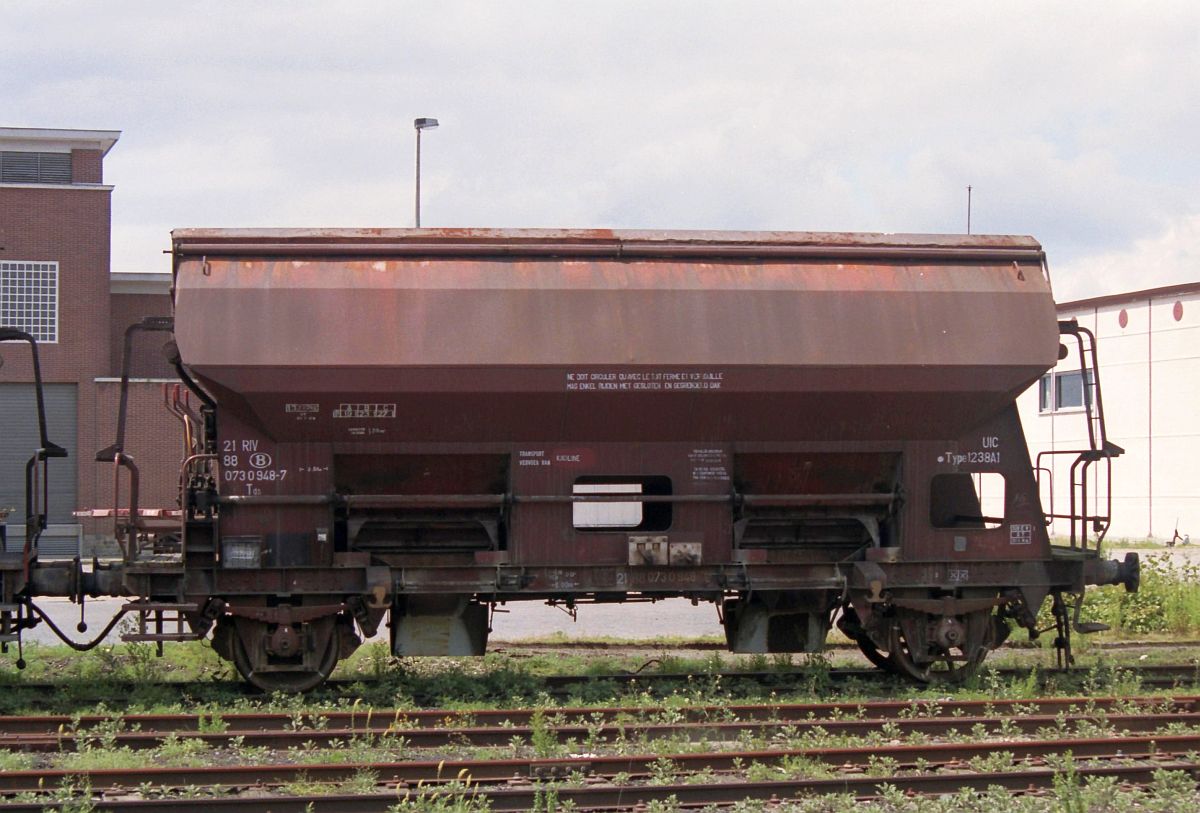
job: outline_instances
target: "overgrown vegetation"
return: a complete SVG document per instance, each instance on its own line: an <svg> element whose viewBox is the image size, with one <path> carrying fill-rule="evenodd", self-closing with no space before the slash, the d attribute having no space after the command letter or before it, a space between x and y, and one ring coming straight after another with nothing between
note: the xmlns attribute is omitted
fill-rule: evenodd
<svg viewBox="0 0 1200 813"><path fill-rule="evenodd" d="M27 647L30 669L20 674L0 660L0 713L104 713L103 704L119 696L127 713L186 712L205 714L201 727L217 733L225 726L224 715L244 711L269 710L301 715L310 727L321 709L405 709L434 706L455 709L608 705L661 706L682 702L717 704L736 702L810 702L814 700L945 697L946 687L921 688L898 681L831 681L831 669L858 664L849 652L795 657L734 656L716 651L691 657L665 652L647 663L644 653L632 658L627 655L545 651L489 654L481 658L394 658L381 643L369 643L334 676L353 680L300 696L255 694L231 674L218 679L190 678L188 663L206 665L214 656L203 642L166 647L167 657L148 662L160 671L146 677L147 663L137 654L138 682L120 667L127 655L120 644L102 657L114 667L106 676L96 673L94 657L48 647ZM1007 649L991 654L982 674L955 691L957 696L1026 697L1038 693L1125 693L1139 690L1133 664L1198 658L1200 646L1132 651L1099 649L1093 642L1097 636L1075 636L1079 669L1069 675L1051 675L1039 669L1053 664L1046 649ZM593 674L596 679L576 683L564 690L549 686L547 676ZM653 672L685 676L671 683L639 678ZM767 674L766 679L742 679L726 674L737 669ZM1029 670L1016 678L991 671L1008 665ZM24 683L44 681L57 685L53 694ZM615 681L603 676L637 672L632 680ZM1049 647L1049 635L1042 637L1042 646Z"/></svg>
<svg viewBox="0 0 1200 813"><path fill-rule="evenodd" d="M982 793L969 790L938 797L910 796L896 788L887 788L874 800L858 800L848 795L831 795L791 800L743 801L722 809L731 813L995 813L998 809L1011 813L1135 813L1175 813L1196 808L1200 803L1200 793L1191 777L1180 771L1157 771L1152 786L1144 789L1123 787L1112 777L1100 777L1082 781L1070 767L1059 771L1053 794L1015 796L998 787ZM676 813L683 809L676 805L658 808L662 813Z"/></svg>
<svg viewBox="0 0 1200 813"><path fill-rule="evenodd" d="M1107 586L1089 590L1085 603L1084 616L1090 620L1106 623L1119 633L1138 635L1161 633L1175 635L1200 633L1200 563L1174 561L1168 554L1151 554L1141 558L1141 583L1138 593L1128 593L1122 586Z"/></svg>
<svg viewBox="0 0 1200 813"><path fill-rule="evenodd" d="M740 731L735 738L654 733L651 726L699 719L735 722L734 695L718 676L659 694L644 686L608 699L630 708L613 722L598 714L568 716L544 696L523 735L516 732L507 747L449 744L431 751L412 748L404 738L408 724L400 711L385 716L358 701L348 705L359 725L388 724L388 733L356 736L323 748L311 742L281 750L248 746L240 736L212 745L185 736L165 735L154 749L136 750L119 743L120 732L137 730L138 723L125 713L102 709L103 720L86 724L78 717L62 728L63 751L41 755L10 755L4 769L57 768L78 775L104 768L135 769L142 765L193 767L227 764L290 764L299 766L334 763L381 764L399 759L440 760L436 783L403 790L394 810L487 812L487 788L476 785L465 770L453 775L452 761L510 757L562 759L581 754L636 755L678 755L725 751L806 751L823 748L866 748L927 743L936 739L920 729L909 731L896 720L846 733L824 725L786 725ZM1017 800L1006 806L1018 811L1179 810L1196 809L1196 787L1165 773L1150 791L1123 790L1102 780L1083 780L1068 755L1050 763L1060 774L1054 788L1059 807ZM1056 741L1079 736L1110 738L1125 735L1119 715L1167 714L1174 706L1167 702L1149 704L1129 702L1107 711L1088 701L1073 705L1031 734L1009 720L990 727L976 721L935 737L942 742L976 742L986 739L1018 740L1032 736ZM305 704L305 698L279 696L255 700L241 699L221 714L206 712L201 729L209 733L228 731L227 717L258 703L289 714L288 731L321 731L331 725L329 717ZM751 781L836 777L842 768L791 752L738 765L737 774ZM979 803L990 796L966 793L939 799L910 798L888 793L858 809L887 813L931 813L984 810ZM305 795L382 793L379 774L366 767L339 781L321 781L300 770L278 792ZM662 756L636 779L650 786L730 781L728 776L710 770L688 770L689 760ZM539 787L537 811L571 810L559 793L593 783L580 769ZM846 798L832 796L789 801L767 808L746 801L736 810L848 811ZM906 765L885 754L869 754L860 770L881 779L932 770L927 764ZM915 693L903 719L947 714L945 689ZM1023 679L1007 680L989 672L977 693L992 697L1028 697ZM1000 750L969 761L976 772L1005 772L1029 766ZM138 789L143 798L164 799L201 797L219 791L202 787L162 788L148 782ZM1117 670L1091 673L1089 692L1107 693L1121 676ZM830 715L830 719L859 719L867 712L852 706ZM89 797L85 776L71 783L77 801ZM679 807L668 800L647 804L647 808L669 813ZM566 737L554 727L566 724L578 727L582 721L584 732ZM65 788L40 796L41 801L69 798ZM1164 733L1193 733L1195 728L1184 722ZM768 701L785 702L796 698L772 694ZM1016 709L1021 714L1037 713L1036 705ZM474 724L469 715L459 724Z"/></svg>

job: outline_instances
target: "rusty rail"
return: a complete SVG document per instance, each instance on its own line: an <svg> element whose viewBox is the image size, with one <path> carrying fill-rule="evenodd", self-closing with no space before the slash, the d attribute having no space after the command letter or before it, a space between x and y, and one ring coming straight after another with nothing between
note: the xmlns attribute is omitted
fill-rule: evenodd
<svg viewBox="0 0 1200 813"><path fill-rule="evenodd" d="M797 720L863 718L886 720L900 718L953 718L1036 713L1042 715L1107 713L1142 708L1160 713L1200 713L1200 695L1189 694L1170 697L1046 697L1029 699L896 701L825 703L703 705L675 709L682 721L700 722L718 719L763 720L782 722ZM334 728L353 729L356 725L387 722L399 728L435 728L473 723L490 727L528 725L536 714L557 720L581 720L592 723L653 717L660 710L650 707L623 706L619 707L578 707L459 710L449 709L315 709L298 719L294 713L254 712L219 715L225 732L285 730L308 722ZM30 734L53 734L70 729L79 733L114 721L111 714L0 716L0 737ZM196 731L212 721L212 714L125 714L118 719L125 726L142 732L162 734Z"/></svg>
<svg viewBox="0 0 1200 813"><path fill-rule="evenodd" d="M511 782L514 776L532 780L560 778L572 773L612 781L622 774L633 780L647 779L664 760L683 773L706 771L735 772L753 763L770 767L798 758L835 767L861 769L873 760L889 759L906 766L922 763L941 768L962 766L971 759L1007 752L1014 761L1034 760L1070 751L1075 758L1162 759L1164 755L1185 754L1200 747L1200 734L1093 738L1060 738L953 743L736 751L668 754L598 755L571 758L456 760L412 760L385 762L282 764L250 766L150 767L131 769L8 771L0 775L0 794L59 788L69 781L85 778L94 790L131 789L147 783L160 788L277 786L298 780L331 783L344 782L367 770L375 774L378 782L434 785L467 775L473 783Z"/></svg>
<svg viewBox="0 0 1200 813"><path fill-rule="evenodd" d="M878 732L885 722L899 732L935 735L973 730L977 726L994 731L1003 726L1029 734L1059 724L1057 715L992 716L980 716L868 719L713 721L686 723L611 722L600 725L573 723L545 726L545 730L559 741L592 739L607 742L626 737L631 728L644 738L680 737L694 741L732 741L744 735L769 736L785 730L792 735L819 729L831 734L862 735ZM230 732L188 731L175 734L181 739L198 739L214 747L228 747L235 741L247 746L274 748L300 747L306 744L329 745L357 738L401 738L411 747L442 747L450 745L504 746L515 737L531 738L534 729L529 726L481 726L446 728L407 728L377 720L345 729L257 730ZM1200 726L1200 712L1159 714L1080 714L1074 721L1102 722L1132 733L1153 733L1174 723ZM65 733L0 736L0 749L51 753L91 736L86 733ZM113 745L133 749L151 749L160 745L164 735L158 732L118 731L111 738Z"/></svg>

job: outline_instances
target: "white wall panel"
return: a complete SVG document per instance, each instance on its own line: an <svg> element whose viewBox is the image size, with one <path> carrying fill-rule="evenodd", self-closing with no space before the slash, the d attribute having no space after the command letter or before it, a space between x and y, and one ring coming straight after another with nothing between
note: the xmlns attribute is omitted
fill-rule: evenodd
<svg viewBox="0 0 1200 813"><path fill-rule="evenodd" d="M1200 292L1167 296L1060 312L1060 318L1074 318L1096 333L1105 409L1109 439L1127 450L1113 462L1113 521L1109 538L1171 538L1178 520L1180 531L1200 540ZM1075 448L1086 443L1086 430L1077 414L1039 414L1036 385L1017 400L1033 459L1041 450ZM1069 500L1069 459L1061 456L1054 461L1055 509L1063 512ZM1056 370L1067 371L1080 368L1075 345L1068 341L1071 352ZM1067 524L1059 522L1051 531L1065 535ZM1176 302L1182 305L1182 319L1176 319ZM1124 327L1119 323L1122 310L1127 320Z"/></svg>

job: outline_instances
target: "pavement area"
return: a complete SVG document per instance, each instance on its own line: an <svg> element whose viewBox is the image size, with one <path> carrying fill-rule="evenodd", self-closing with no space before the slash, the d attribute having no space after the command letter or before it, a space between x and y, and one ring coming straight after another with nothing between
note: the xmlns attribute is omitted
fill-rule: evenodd
<svg viewBox="0 0 1200 813"><path fill-rule="evenodd" d="M693 638L705 636L725 636L713 604L705 603L694 606L687 599L669 599L653 603L579 605L576 621L561 609L548 606L540 602L510 602L495 613L490 641L515 641L561 634L573 639L592 639L606 637L625 639L651 639L662 636ZM62 631L78 642L89 640L103 628L124 603L124 599L89 599L86 604L88 632L75 632L79 617L79 607L66 598L43 598L36 602ZM25 641L46 644L59 643L58 639L44 623L25 634ZM388 632L385 624L375 638L386 639ZM119 643L114 633L112 643Z"/></svg>

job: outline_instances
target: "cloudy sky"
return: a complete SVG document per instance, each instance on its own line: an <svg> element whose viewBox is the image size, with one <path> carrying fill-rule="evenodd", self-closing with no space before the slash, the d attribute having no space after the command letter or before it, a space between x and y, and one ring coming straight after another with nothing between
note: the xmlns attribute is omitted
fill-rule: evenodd
<svg viewBox="0 0 1200 813"><path fill-rule="evenodd" d="M964 231L967 184L973 185L973 231L1035 235L1046 246L1060 301L1200 279L1200 3L921 2L483 2L195 3L6 1L0 20L0 126L118 129L124 133L106 162L106 180L114 185L113 270L165 271L169 229L186 226L412 226L414 117L438 117L443 126L423 137L423 224L427 226L524 226L940 232Z"/></svg>

